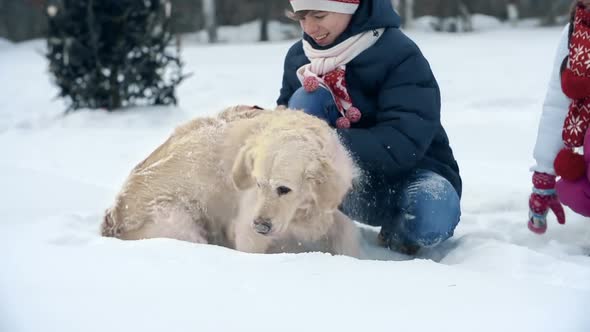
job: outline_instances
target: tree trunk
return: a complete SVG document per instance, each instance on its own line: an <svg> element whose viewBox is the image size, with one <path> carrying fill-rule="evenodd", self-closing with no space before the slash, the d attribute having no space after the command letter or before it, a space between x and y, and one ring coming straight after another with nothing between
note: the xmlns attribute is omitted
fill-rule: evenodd
<svg viewBox="0 0 590 332"><path fill-rule="evenodd" d="M404 14L404 20L405 22L404 27L407 29L412 27L414 22L414 0L404 0L405 7Z"/></svg>
<svg viewBox="0 0 590 332"><path fill-rule="evenodd" d="M7 18L4 16L8 15L8 10L6 7L5 3L2 1L0 1L0 36L5 37L3 36L8 37L8 35Z"/></svg>
<svg viewBox="0 0 590 332"><path fill-rule="evenodd" d="M462 26L461 31L469 32L473 31L473 29L472 18L471 13L465 2L466 1L459 1L458 6L459 15L459 19L462 23Z"/></svg>
<svg viewBox="0 0 590 332"><path fill-rule="evenodd" d="M402 20L402 27L407 28L411 28L413 24L414 18L414 0L392 0L392 4L397 13L399 14Z"/></svg>
<svg viewBox="0 0 590 332"><path fill-rule="evenodd" d="M507 9L506 7L507 13L507 17L509 22L512 26L516 26L517 23L519 18L519 12L517 4L515 0L512 0L507 3Z"/></svg>
<svg viewBox="0 0 590 332"><path fill-rule="evenodd" d="M401 14L400 9L401 11L400 5L400 1L402 0L392 0L392 5L395 10L398 14Z"/></svg>
<svg viewBox="0 0 590 332"><path fill-rule="evenodd" d="M472 19L471 18L471 13L465 2L461 0L452 0L450 3L441 1L437 7L436 14L438 21L434 24L434 29L438 31L451 32L464 32L473 31Z"/></svg>
<svg viewBox="0 0 590 332"><path fill-rule="evenodd" d="M215 0L203 0L203 13L204 17L205 27L207 31L210 44L211 43L216 43L218 38L217 33L216 19L216 15Z"/></svg>
<svg viewBox="0 0 590 332"><path fill-rule="evenodd" d="M268 28L270 18L272 7L272 0L260 0L260 18L261 22L260 27L260 41L269 41L269 37Z"/></svg>
<svg viewBox="0 0 590 332"><path fill-rule="evenodd" d="M541 21L542 25L550 26L560 24L564 22L558 22L558 17L571 8L572 1L565 2L563 1L555 1L546 12L546 14Z"/></svg>

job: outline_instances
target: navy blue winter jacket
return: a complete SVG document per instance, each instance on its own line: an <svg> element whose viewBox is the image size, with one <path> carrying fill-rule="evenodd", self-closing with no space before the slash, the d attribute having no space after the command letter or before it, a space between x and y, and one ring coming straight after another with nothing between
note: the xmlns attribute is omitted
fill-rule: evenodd
<svg viewBox="0 0 590 332"><path fill-rule="evenodd" d="M355 13L348 28L332 45L320 46L310 37L304 33L304 38L316 49L329 48L358 33L379 28L387 28L376 44L366 50L346 65L346 84L354 105L362 111L362 118L349 129L338 129L340 136L359 166L370 178L379 179L379 183L399 183L411 170L424 169L433 171L448 179L461 196L462 185L457 163L453 156L447 135L440 122L440 90L428 63L415 43L399 30L400 19L393 9L390 0L363 0ZM290 48L285 59L283 81L277 105L287 105L291 96L301 85L296 75L296 69L309 62L299 41Z"/></svg>

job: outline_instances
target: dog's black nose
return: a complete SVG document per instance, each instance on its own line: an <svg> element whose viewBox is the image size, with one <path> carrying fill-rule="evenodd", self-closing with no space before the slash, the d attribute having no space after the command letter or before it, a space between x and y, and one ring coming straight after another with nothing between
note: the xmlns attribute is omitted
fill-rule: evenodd
<svg viewBox="0 0 590 332"><path fill-rule="evenodd" d="M269 234L272 228L272 223L270 219L268 218L256 218L253 223L255 231L260 234L264 235Z"/></svg>

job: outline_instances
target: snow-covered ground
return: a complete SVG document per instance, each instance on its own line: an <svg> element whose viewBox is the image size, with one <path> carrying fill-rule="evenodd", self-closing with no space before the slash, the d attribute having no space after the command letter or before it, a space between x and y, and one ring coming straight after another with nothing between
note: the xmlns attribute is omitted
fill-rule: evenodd
<svg viewBox="0 0 590 332"><path fill-rule="evenodd" d="M185 42L183 56L188 71L194 74L179 87L179 108L135 109L111 115L101 111L82 111L63 117L64 102L52 99L57 93L47 74L42 41L14 44L1 42L0 51L0 331L201 331L518 331L590 331L590 221L569 213L566 226L559 225L551 218L548 233L541 237L529 232L526 227L532 149L542 100L560 28L496 28L468 34L438 34L415 30L409 32L426 54L442 88L443 119L461 168L464 183L463 216L454 239L413 259L374 246L375 229L364 229L373 261L319 254L250 255L222 248L162 239L131 242L99 237L98 230L103 210L111 204L129 170L169 135L174 126L192 117L212 113L234 103L273 106L280 86L283 56L291 43L205 45Z"/></svg>

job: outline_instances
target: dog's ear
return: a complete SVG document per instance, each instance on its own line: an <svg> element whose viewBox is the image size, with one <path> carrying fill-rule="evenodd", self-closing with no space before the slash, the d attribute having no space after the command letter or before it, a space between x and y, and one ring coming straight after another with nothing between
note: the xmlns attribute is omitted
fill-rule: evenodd
<svg viewBox="0 0 590 332"><path fill-rule="evenodd" d="M313 163L308 170L307 177L313 185L312 191L313 193L315 202L320 210L334 210L338 208L347 192L352 187L351 178L352 177L344 175L342 170L337 170L338 165L333 165L332 161L324 159L320 159Z"/></svg>
<svg viewBox="0 0 590 332"><path fill-rule="evenodd" d="M254 161L251 152L251 150L248 145L244 145L240 150L233 164L232 171L232 179L235 186L238 190L245 190L251 187L255 184L252 176L251 175Z"/></svg>

